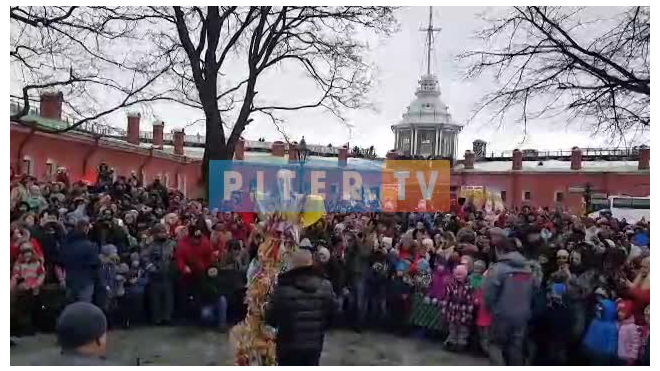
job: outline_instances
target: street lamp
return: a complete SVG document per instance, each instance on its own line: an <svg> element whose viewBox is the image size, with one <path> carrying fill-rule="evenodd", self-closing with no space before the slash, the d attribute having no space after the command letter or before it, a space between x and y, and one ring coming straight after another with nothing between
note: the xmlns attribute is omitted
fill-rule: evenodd
<svg viewBox="0 0 660 371"><path fill-rule="evenodd" d="M306 142L303 136L299 144L296 145L297 149L297 157L299 165L298 172L299 170L298 181L298 187L301 194L305 194L303 177L304 175L304 167L309 155L309 150L307 147Z"/></svg>
<svg viewBox="0 0 660 371"><path fill-rule="evenodd" d="M306 142L303 136L300 142L297 146L297 153L298 159L302 166L306 162L310 151L307 147Z"/></svg>
<svg viewBox="0 0 660 371"><path fill-rule="evenodd" d="M592 189L591 184L587 182L585 185L583 194L583 198L585 203L585 207L586 213L587 214L591 213L592 209Z"/></svg>

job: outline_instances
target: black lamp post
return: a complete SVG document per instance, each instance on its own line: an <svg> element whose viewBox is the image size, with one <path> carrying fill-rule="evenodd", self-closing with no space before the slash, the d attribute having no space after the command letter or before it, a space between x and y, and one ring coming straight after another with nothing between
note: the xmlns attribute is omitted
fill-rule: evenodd
<svg viewBox="0 0 660 371"><path fill-rule="evenodd" d="M585 203L585 208L586 214L588 214L592 212L592 192L593 194L592 188L590 183L586 183L583 194L583 198Z"/></svg>
<svg viewBox="0 0 660 371"><path fill-rule="evenodd" d="M297 146L297 156L299 164L299 192L304 195L304 182L303 178L304 174L304 166L307 161L310 152L307 147L306 142L303 136L300 142Z"/></svg>
<svg viewBox="0 0 660 371"><path fill-rule="evenodd" d="M297 153L298 159L301 163L303 166L307 159L307 158L309 154L309 150L307 147L306 142L303 136L300 142L297 147Z"/></svg>

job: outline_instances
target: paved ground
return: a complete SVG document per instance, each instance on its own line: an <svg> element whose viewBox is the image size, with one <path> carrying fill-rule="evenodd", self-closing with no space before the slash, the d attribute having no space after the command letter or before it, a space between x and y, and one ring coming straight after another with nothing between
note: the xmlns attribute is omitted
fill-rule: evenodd
<svg viewBox="0 0 660 371"><path fill-rule="evenodd" d="M127 331L119 330L110 332L108 337L109 351L108 358L121 364L134 365L139 357L142 365L231 365L233 360L228 342L228 335L192 327L133 328ZM332 330L326 337L325 344L321 359L321 365L488 365L488 359L443 351L440 343L429 340L370 332L359 334L344 330ZM41 334L33 337L20 338L17 346L11 348L10 365L26 365L43 355L57 353L57 348L54 336Z"/></svg>

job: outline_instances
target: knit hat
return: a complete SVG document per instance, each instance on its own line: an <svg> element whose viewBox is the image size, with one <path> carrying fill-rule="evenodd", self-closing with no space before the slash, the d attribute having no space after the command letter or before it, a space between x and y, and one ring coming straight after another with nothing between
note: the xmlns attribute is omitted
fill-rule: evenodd
<svg viewBox="0 0 660 371"><path fill-rule="evenodd" d="M310 250L313 246L308 238L304 238L300 241L299 246L301 248L310 248Z"/></svg>
<svg viewBox="0 0 660 371"><path fill-rule="evenodd" d="M410 263L406 260L399 260L395 266L395 270L404 272L404 273L408 271L410 267Z"/></svg>
<svg viewBox="0 0 660 371"><path fill-rule="evenodd" d="M106 244L108 245L104 245L101 247L101 251L102 255L107 256L105 257L117 255L117 250L116 246L111 244Z"/></svg>
<svg viewBox="0 0 660 371"><path fill-rule="evenodd" d="M562 283L555 283L551 285L551 293L557 296L563 296L566 290L566 285Z"/></svg>
<svg viewBox="0 0 660 371"><path fill-rule="evenodd" d="M117 274L126 274L129 272L129 268L128 264L124 263L122 263L118 265L116 269Z"/></svg>
<svg viewBox="0 0 660 371"><path fill-rule="evenodd" d="M106 333L107 327L107 320L102 310L92 304L84 302L76 302L67 306L60 315L57 325L57 330L58 342L63 349L74 349L94 341L98 339Z"/></svg>
<svg viewBox="0 0 660 371"><path fill-rule="evenodd" d="M471 244L475 243L476 239L476 234L472 229L465 227L457 231L456 238L459 243L463 242Z"/></svg>
<svg viewBox="0 0 660 371"><path fill-rule="evenodd" d="M557 250L556 257L559 258L569 259L570 255L568 251L564 249Z"/></svg>
<svg viewBox="0 0 660 371"><path fill-rule="evenodd" d="M632 301L630 300L618 300L617 303L617 311L620 315L620 319L625 319L630 317L633 313L634 305Z"/></svg>
<svg viewBox="0 0 660 371"><path fill-rule="evenodd" d="M506 231L501 228L497 227L495 227L490 229L489 230L490 236L496 236L507 237L507 235Z"/></svg>
<svg viewBox="0 0 660 371"><path fill-rule="evenodd" d="M433 247L433 240L429 238L426 238L422 240L422 246L423 246L427 249L432 249Z"/></svg>
<svg viewBox="0 0 660 371"><path fill-rule="evenodd" d="M466 278L468 274L468 270L466 266L464 265L457 265L454 269L453 276L454 274L454 277L460 280L464 280Z"/></svg>
<svg viewBox="0 0 660 371"><path fill-rule="evenodd" d="M152 235L153 234L159 234L157 233L167 232L167 228L164 224L160 223L158 223L153 226L150 231Z"/></svg>
<svg viewBox="0 0 660 371"><path fill-rule="evenodd" d="M291 260L292 266L295 268L310 266L313 264L313 260L312 255L310 251L306 249L299 249L292 254Z"/></svg>
<svg viewBox="0 0 660 371"><path fill-rule="evenodd" d="M325 247L320 247L317 253L319 257L319 260L324 263L328 261L330 258L330 251Z"/></svg>
<svg viewBox="0 0 660 371"><path fill-rule="evenodd" d="M425 259L421 259L417 262L416 266L418 271L421 272L426 272L430 270L430 266L427 260Z"/></svg>
<svg viewBox="0 0 660 371"><path fill-rule="evenodd" d="M479 272L483 273L486 269L487 268L486 263L482 260L476 260L473 265L473 271L475 272Z"/></svg>

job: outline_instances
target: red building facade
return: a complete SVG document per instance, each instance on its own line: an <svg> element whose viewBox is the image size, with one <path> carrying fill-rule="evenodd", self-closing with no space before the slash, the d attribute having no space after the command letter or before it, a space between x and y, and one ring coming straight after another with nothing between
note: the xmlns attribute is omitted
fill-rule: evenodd
<svg viewBox="0 0 660 371"><path fill-rule="evenodd" d="M96 180L98 164L105 162L119 175L128 175L133 170L146 182L151 182L157 174L168 187L181 189L189 198L203 196L201 165L203 150L200 145L205 140L184 135L183 131L176 131L164 139L164 122L155 122L152 132L145 136L139 130L141 125L139 115L129 114L126 125L126 133L120 136L105 137L82 131L71 131L61 134L47 134L13 122L10 126L11 167L13 173L32 175L40 179L47 179L55 174L57 167L66 167L72 179ZM500 161L475 160L474 153L468 151L465 156L451 171L450 182L454 196L462 186L478 186L500 194L506 206L513 207L525 205L544 206L562 205L577 212L582 205L582 195L570 192L571 188L583 187L588 183L595 192L608 195L623 194L634 196L650 196L650 148L641 147L634 158L627 157L624 161L586 160L577 148L573 149L570 159L550 160L524 158L521 151L515 150L511 159ZM243 141L237 145L235 159L239 160L258 161L266 156L284 157L289 150L283 142L267 142ZM50 95L41 99L40 116L49 120L61 120L61 105ZM337 158L337 167L346 164L347 148L324 147L318 149L317 155Z"/></svg>

